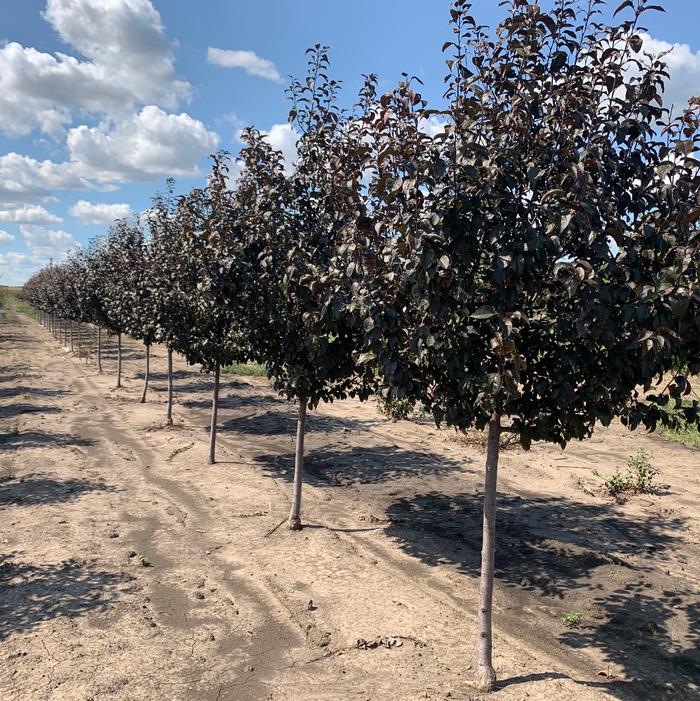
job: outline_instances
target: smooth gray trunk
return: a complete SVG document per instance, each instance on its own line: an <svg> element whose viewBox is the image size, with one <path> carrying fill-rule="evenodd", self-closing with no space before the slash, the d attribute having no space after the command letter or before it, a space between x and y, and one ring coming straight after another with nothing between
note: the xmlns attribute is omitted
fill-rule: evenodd
<svg viewBox="0 0 700 701"><path fill-rule="evenodd" d="M172 348L168 348L168 383L167 406L167 422L170 426L173 422L172 416L173 400L173 352Z"/></svg>
<svg viewBox="0 0 700 701"><path fill-rule="evenodd" d="M480 691L490 691L494 689L496 681L496 674L492 660L492 608L494 581L496 503L497 480L501 427L499 414L494 414L489 423L487 454L486 460L483 514L483 527L479 597L477 657L475 685Z"/></svg>
<svg viewBox="0 0 700 701"><path fill-rule="evenodd" d="M293 492L291 510L288 525L291 530L301 530L302 526L301 519L301 503L303 474L305 424L307 408L307 398L301 397L299 403L297 429L295 451L295 462Z"/></svg>
<svg viewBox="0 0 700 701"><path fill-rule="evenodd" d="M101 357L101 326L98 326L97 335L97 366L98 374L102 374Z"/></svg>
<svg viewBox="0 0 700 701"><path fill-rule="evenodd" d="M146 353L145 362L145 367L144 386L143 391L140 402L145 404L149 381L150 371L150 344L145 344Z"/></svg>
<svg viewBox="0 0 700 701"><path fill-rule="evenodd" d="M117 364L117 389L122 387L121 379L122 369L122 350L121 333L118 333Z"/></svg>
<svg viewBox="0 0 700 701"><path fill-rule="evenodd" d="M219 382L220 372L220 367L218 362L215 367L213 396L212 403L210 438L209 464L215 464L215 459L216 435L216 430L218 410Z"/></svg>

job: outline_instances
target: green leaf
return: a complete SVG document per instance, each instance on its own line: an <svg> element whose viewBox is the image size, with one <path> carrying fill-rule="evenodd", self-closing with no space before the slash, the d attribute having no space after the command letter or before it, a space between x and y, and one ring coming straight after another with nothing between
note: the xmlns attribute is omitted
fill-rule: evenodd
<svg viewBox="0 0 700 701"><path fill-rule="evenodd" d="M470 315L470 317L478 320L482 320L490 318L496 315L496 312L489 306L482 306Z"/></svg>

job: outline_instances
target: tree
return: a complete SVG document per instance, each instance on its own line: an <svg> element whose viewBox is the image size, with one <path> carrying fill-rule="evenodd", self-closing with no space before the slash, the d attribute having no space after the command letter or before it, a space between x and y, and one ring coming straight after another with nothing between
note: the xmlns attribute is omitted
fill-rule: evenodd
<svg viewBox="0 0 700 701"><path fill-rule="evenodd" d="M77 286L81 309L83 310L85 321L97 325L97 337L96 362L98 373L102 374L102 329L108 326L109 322L103 293L103 281L101 277L101 248L104 240L100 238L93 238L85 249L79 249L76 253L76 258L79 269L79 278Z"/></svg>
<svg viewBox="0 0 700 701"><path fill-rule="evenodd" d="M246 328L253 357L265 366L277 391L299 402L293 495L289 526L296 531L301 528L301 495L303 471L303 443L307 408L314 409L320 401L331 401L357 395L365 399L370 386L358 372L353 355L362 339L346 301L347 289L330 276L330 264L342 230L346 223L343 196L348 168L340 157L342 140L351 138L336 103L339 83L328 77L328 48L317 45L309 51L309 72L305 82L294 81L288 91L292 104L290 121L299 133L298 156L292 173L285 179L280 155L265 145L259 133L249 130L243 134L248 146L242 152L244 168L239 187L241 221L247 232L247 257L258 267L250 279L252 298L256 301Z"/></svg>
<svg viewBox="0 0 700 701"><path fill-rule="evenodd" d="M447 110L429 111L406 79L394 93L383 97L364 123L371 173L366 206L357 210L355 227L347 232L347 244L334 267L339 278L348 263L355 262L352 305L361 311L367 335L360 361L377 368L389 397L419 399L440 425L488 430L476 677L477 687L488 691L495 686L491 630L499 437L502 431L515 432L526 449L534 439L558 443L589 437L597 424L619 417L631 428L699 419L698 404L680 402L690 385L687 373L698 370L698 162L690 158L698 143L697 105L676 122L662 108L661 92L666 74L663 61L642 51L640 19L651 8L645 0L621 3L619 13L630 9L632 17L610 27L602 22L603 1L561 0L550 13L528 0L507 0L508 14L492 36L471 17L469 2L458 0L451 9L452 40L448 42ZM687 364L659 394L646 394L655 379L677 368L681 357ZM421 132L430 117L444 119L444 131L431 138Z"/></svg>
<svg viewBox="0 0 700 701"><path fill-rule="evenodd" d="M220 373L221 367L236 362L245 362L248 357L247 340L243 337L241 322L245 306L253 303L248 293L243 243L231 191L227 188L228 166L228 154L220 153L213 157L213 164L206 188L196 189L180 200L177 209L177 219L180 232L177 240L178 250L175 262L177 267L171 271L177 282L177 309L181 311L180 332L171 337L175 348L184 354L189 364L200 364L205 371L214 373L209 460L212 465L215 461L216 434Z"/></svg>
<svg viewBox="0 0 700 701"><path fill-rule="evenodd" d="M143 230L139 222L131 226L131 236L127 252L130 264L128 285L133 297L133 304L129 309L125 329L132 338L143 341L145 352L144 384L140 402L145 404L150 378L150 347L158 338L159 319L158 314L160 310L156 302L154 285L152 260L149 254L150 250L146 245Z"/></svg>
<svg viewBox="0 0 700 701"><path fill-rule="evenodd" d="M95 280L98 286L98 292L105 311L105 326L110 334L117 335L118 343L117 372L117 388L121 387L122 363L122 334L127 333L133 320L132 316L136 307L137 293L135 277L142 263L143 233L139 226L130 224L125 220L118 220L111 228L101 247L97 250L93 261Z"/></svg>
<svg viewBox="0 0 700 701"><path fill-rule="evenodd" d="M182 321L186 303L179 286L179 278L175 273L178 263L178 239L180 232L176 211L176 203L173 196L173 180L168 180L166 192L157 194L153 200L153 204L146 216L149 234L148 249L147 253L150 291L156 324L155 329L155 340L166 345L168 358L168 381L167 422L172 425L173 389L173 349L187 345L186 328Z"/></svg>

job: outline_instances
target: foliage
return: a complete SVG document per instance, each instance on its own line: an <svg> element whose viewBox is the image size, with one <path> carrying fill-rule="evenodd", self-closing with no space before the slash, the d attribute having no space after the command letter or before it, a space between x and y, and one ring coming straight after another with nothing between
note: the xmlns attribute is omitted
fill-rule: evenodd
<svg viewBox="0 0 700 701"><path fill-rule="evenodd" d="M177 293L173 299L180 331L173 333L171 325L168 336L175 349L184 354L190 364L200 364L206 372L236 362L246 362L249 355L240 311L250 303L250 273L244 257L243 242L232 192L227 187L229 160L227 154L220 153L212 157L212 168L205 188L196 188L180 200L176 208L177 228L176 248L168 258L173 264L168 273L177 280Z"/></svg>
<svg viewBox="0 0 700 701"><path fill-rule="evenodd" d="M177 205L173 194L174 180L168 180L166 191L155 196L151 207L146 216L149 237L146 255L147 269L147 280L153 327L151 330L154 340L172 348L184 349L187 345L187 325L182 323L186 307L186 302L180 284L180 276L176 274L178 267L180 224L177 217Z"/></svg>
<svg viewBox="0 0 700 701"><path fill-rule="evenodd" d="M651 455L643 448L628 459L626 472L622 474L619 470L610 475L603 475L597 470L593 470L593 474L603 480L607 492L619 503L624 503L630 495L642 493L646 494L655 493L657 487L652 483L659 472L657 468L653 467L650 461Z"/></svg>
<svg viewBox="0 0 700 701"><path fill-rule="evenodd" d="M257 363L250 362L246 363L236 363L222 367L222 372L229 374L247 376L266 376L267 374L265 368Z"/></svg>
<svg viewBox="0 0 700 701"><path fill-rule="evenodd" d="M333 254L347 221L342 201L348 190L347 180L356 177L356 165L352 158L343 158L348 152L343 141L349 139L347 124L336 105L339 84L328 76L328 48L318 45L309 51L309 74L304 82L294 81L289 90L292 107L290 121L300 134L297 160L293 172L285 177L281 154L272 150L257 131L248 129L243 136L246 145L241 154L244 167L239 188L239 200L243 200L250 258L256 265L254 283L257 317L253 316L248 326L250 347L255 359L266 367L276 389L291 398L305 398L312 409L320 402L357 395L364 399L369 393L369 373L359 374L354 357L362 338L357 315L350 310L348 289L333 276L331 267Z"/></svg>
<svg viewBox="0 0 700 701"><path fill-rule="evenodd" d="M663 398L638 392L684 356L699 364L697 315L698 181L697 162L687 156L699 141L697 104L673 120L661 107L660 87L666 75L664 62L639 52L634 40L646 2L639 3L632 18L609 28L567 1L549 15L534 3L514 0L494 39L470 17L467 2L456 2L451 14L455 40L445 45L450 52L445 131L431 138L420 128L433 115L408 78L366 115L363 143L369 144L369 202L348 235L346 259L354 264L355 305L359 306L366 332L361 361L377 365L391 398L412 397L422 402L437 420L463 429L485 427L492 415L506 415L525 448L541 439L562 444L589 436L598 421L606 425L617 415L631 428L699 418L697 402L669 413L658 408L669 396L676 399L689 387L687 377L678 375Z"/></svg>
<svg viewBox="0 0 700 701"><path fill-rule="evenodd" d="M564 625L569 628L576 628L580 627L582 620L582 614L577 611L573 612L569 612L562 616L561 620Z"/></svg>
<svg viewBox="0 0 700 701"><path fill-rule="evenodd" d="M398 399L392 399L381 395L377 395L376 400L378 409L382 414L395 421L408 419L414 411L416 406L416 402L410 398Z"/></svg>

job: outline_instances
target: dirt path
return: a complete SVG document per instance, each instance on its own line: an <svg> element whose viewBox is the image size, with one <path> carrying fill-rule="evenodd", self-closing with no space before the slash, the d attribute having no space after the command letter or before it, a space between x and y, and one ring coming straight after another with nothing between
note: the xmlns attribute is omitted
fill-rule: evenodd
<svg viewBox="0 0 700 701"><path fill-rule="evenodd" d="M263 378L227 378L222 393L219 464L206 465L210 378L177 363L175 427L164 427L165 357L159 348L152 355L156 374L147 405L139 405L141 348L127 343L125 389L113 390L114 350L110 345L102 376L68 353L36 322L17 317L0 319L0 642L0 699L18 699L230 699L478 699L469 685L480 540L481 452L424 422L386 422L368 405L349 401L325 406L309 417L308 468L303 507L306 528L299 534L282 527L267 535L289 512L295 408L274 395ZM564 452L548 446L505 453L499 507L496 664L503 687L488 698L509 700L700 699L700 558L698 453L648 436L633 436L616 426ZM595 494L592 468L611 473L641 446L649 447L667 488L619 507ZM569 631L560 620L570 610L582 613L582 627Z"/></svg>

